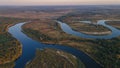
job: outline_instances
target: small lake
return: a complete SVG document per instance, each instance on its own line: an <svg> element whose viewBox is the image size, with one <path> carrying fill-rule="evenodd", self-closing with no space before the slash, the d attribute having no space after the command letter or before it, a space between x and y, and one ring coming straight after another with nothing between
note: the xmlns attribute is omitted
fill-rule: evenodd
<svg viewBox="0 0 120 68"><path fill-rule="evenodd" d="M60 45L48 44L44 44L35 40L32 39L22 32L22 27L21 29L22 25L26 24L25 23L25 22L23 23L19 23L11 27L10 27L8 32L14 37L18 40L19 40L22 45L22 54L19 59L18 59L14 62L16 63L15 68L24 68L24 67L26 63L34 58L36 51L37 48L41 49L48 48L52 48L63 51L67 52L77 57L78 58L85 64L86 68L103 68L90 57L83 52L74 48L68 46ZM85 34L72 30L70 26L66 24L59 21L58 22L61 26L62 30L67 33L70 34L84 38L88 38L99 39L110 39L116 37L120 35L120 31L117 29L111 26L105 24L105 20L102 20L98 21L98 24L102 25L110 29L113 32L110 35L98 36L89 35Z"/></svg>

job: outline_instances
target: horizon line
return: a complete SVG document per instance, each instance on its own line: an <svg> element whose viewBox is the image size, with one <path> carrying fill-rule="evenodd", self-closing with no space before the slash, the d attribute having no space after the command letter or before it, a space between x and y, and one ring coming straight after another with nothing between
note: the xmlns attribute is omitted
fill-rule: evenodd
<svg viewBox="0 0 120 68"><path fill-rule="evenodd" d="M120 4L97 4L99 5L95 4L84 4L80 5L0 5L1 6L120 6Z"/></svg>

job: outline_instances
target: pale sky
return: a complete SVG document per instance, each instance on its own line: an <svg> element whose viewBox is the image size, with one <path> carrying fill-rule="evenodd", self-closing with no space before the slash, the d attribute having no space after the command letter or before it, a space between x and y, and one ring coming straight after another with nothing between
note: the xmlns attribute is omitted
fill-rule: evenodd
<svg viewBox="0 0 120 68"><path fill-rule="evenodd" d="M113 4L116 5L114 4L119 5L120 4L120 0L0 0L0 5L109 5Z"/></svg>

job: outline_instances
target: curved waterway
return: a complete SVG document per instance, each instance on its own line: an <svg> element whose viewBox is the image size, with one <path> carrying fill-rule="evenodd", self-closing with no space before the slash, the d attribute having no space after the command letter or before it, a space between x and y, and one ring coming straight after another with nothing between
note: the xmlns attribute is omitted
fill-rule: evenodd
<svg viewBox="0 0 120 68"><path fill-rule="evenodd" d="M62 30L68 34L73 34L71 35L77 36L82 38L86 38L99 39L109 39L120 36L120 30L117 29L109 25L108 26L105 22L108 20L99 20L97 23L97 25L101 25L111 30L113 32L111 34L107 35L96 36L94 35L85 34L81 32L79 32L72 30L72 28L67 24L60 21L56 21L60 24ZM89 21L81 21L79 22L88 23L92 23Z"/></svg>
<svg viewBox="0 0 120 68"><path fill-rule="evenodd" d="M19 59L18 59L14 62L16 63L15 68L24 68L24 67L26 63L34 58L37 47L38 48L42 49L47 48L54 48L55 49L64 51L69 53L77 57L78 58L85 64L86 68L103 68L101 66L92 59L90 58L92 57L90 57L83 52L74 48L67 46L59 45L45 44L42 43L32 39L22 32L22 28L20 27L26 23L20 23L15 25L11 27L10 27L8 32L14 37L18 40L19 40L22 45L22 54Z"/></svg>

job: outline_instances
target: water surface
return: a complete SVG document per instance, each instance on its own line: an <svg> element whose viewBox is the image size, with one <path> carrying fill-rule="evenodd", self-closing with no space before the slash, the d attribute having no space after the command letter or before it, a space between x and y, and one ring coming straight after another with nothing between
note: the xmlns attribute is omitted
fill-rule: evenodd
<svg viewBox="0 0 120 68"><path fill-rule="evenodd" d="M22 46L22 54L18 60L16 60L15 64L16 62L15 68L24 68L24 67L26 63L34 58L37 47L38 48L42 49L47 48L53 48L55 49L64 51L72 54L78 58L85 64L86 68L100 68L102 67L87 55L81 51L71 47L67 46L60 45L48 44L44 44L35 40L32 39L22 32L22 28L21 27L26 23L20 23L15 25L11 27L10 27L8 32L14 37L21 42ZM117 29L109 25L105 24L106 21L104 20L99 20L97 24L100 25L104 26L112 31L112 33L108 35L97 36L91 35L86 34L72 30L72 28L68 25L65 23L58 21L57 21L61 26L62 30L68 34L71 34L82 38L86 38L99 39L110 39L115 37L120 36L120 30ZM92 23L89 21L82 21L80 22L87 23Z"/></svg>
<svg viewBox="0 0 120 68"><path fill-rule="evenodd" d="M62 30L68 34L73 34L71 35L77 36L83 38L97 39L109 39L114 38L120 36L120 30L116 29L116 28L106 24L105 22L108 20L100 20L96 23L99 25L101 25L111 30L113 32L111 34L107 35L102 35L98 36L86 34L81 32L79 32L72 30L72 28L67 24L60 21L56 21L60 24ZM89 21L82 21L80 22L87 23L92 23Z"/></svg>
<svg viewBox="0 0 120 68"><path fill-rule="evenodd" d="M19 40L22 45L22 54L19 59L18 59L14 62L16 63L15 68L24 68L24 67L26 63L34 58L37 47L38 48L42 49L47 48L54 48L55 49L64 51L69 53L77 57L78 58L85 64L86 68L101 68L101 66L92 59L90 58L92 57L90 57L83 52L74 48L68 46L58 45L54 45L50 44L52 45L46 44L44 44L35 40L32 39L22 32L22 28L21 30L22 25L26 24L24 23L20 23L15 25L11 27L10 27L8 32L14 37L18 40Z"/></svg>

